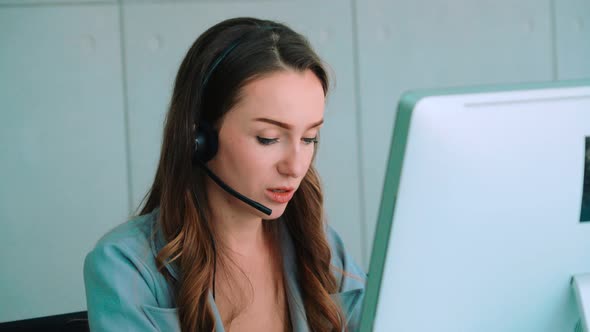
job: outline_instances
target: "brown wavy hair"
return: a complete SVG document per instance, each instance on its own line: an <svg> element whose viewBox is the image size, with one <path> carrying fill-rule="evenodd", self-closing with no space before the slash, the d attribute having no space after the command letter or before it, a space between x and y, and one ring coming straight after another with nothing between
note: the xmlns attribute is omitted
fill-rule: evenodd
<svg viewBox="0 0 590 332"><path fill-rule="evenodd" d="M206 174L192 163L194 128L203 120L218 127L223 117L236 103L245 84L255 79L282 70L306 71L311 70L321 82L326 96L329 85L328 75L320 59L305 38L285 25L276 22L251 18L235 18L218 23L203 33L190 48L179 68L164 128L162 149L155 179L145 199L140 214L150 213L155 208L160 207L159 222L167 243L156 257L158 267L168 280L173 281L165 268L165 264L176 264L180 271L180 278L174 285L176 302L182 331L214 331L215 322L208 298L214 276L215 255L220 255L214 248L216 236L209 221L208 203L204 188ZM311 166L279 221L286 222L288 231L293 239L296 256L297 276L301 289L308 323L312 331L342 331L345 321L340 306L328 295L338 291L338 284L331 270L331 254L325 231L322 190L316 170ZM265 230L272 230L277 221L265 223Z"/></svg>

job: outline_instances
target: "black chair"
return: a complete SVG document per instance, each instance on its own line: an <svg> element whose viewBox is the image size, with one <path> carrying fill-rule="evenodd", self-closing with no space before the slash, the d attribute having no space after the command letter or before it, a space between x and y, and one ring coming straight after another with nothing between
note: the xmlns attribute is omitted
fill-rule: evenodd
<svg viewBox="0 0 590 332"><path fill-rule="evenodd" d="M0 323L0 332L50 332L54 331L58 332L89 332L89 329L86 310L85 311L77 312L58 315L8 322L4 323Z"/></svg>

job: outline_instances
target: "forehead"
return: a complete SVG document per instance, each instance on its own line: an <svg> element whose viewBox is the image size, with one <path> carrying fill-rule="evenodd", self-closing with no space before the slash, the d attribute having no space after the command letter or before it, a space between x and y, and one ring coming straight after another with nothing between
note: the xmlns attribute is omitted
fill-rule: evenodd
<svg viewBox="0 0 590 332"><path fill-rule="evenodd" d="M322 119L325 105L325 98L322 83L311 70L299 72L291 70L284 70L275 72L253 80L242 88L238 102L227 115L226 120L247 121L258 118L268 118L296 126L300 125L304 126Z"/></svg>

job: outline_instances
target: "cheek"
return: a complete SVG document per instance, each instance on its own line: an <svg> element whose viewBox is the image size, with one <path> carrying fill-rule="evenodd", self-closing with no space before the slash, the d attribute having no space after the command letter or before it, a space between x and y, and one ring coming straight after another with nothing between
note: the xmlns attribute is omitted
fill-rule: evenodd
<svg viewBox="0 0 590 332"><path fill-rule="evenodd" d="M232 166L237 176L242 178L238 180L247 182L249 178L264 176L268 174L270 166L272 168L272 154L267 150L265 151L260 145L245 138L243 139L238 139L230 143L230 148L227 149L224 159Z"/></svg>

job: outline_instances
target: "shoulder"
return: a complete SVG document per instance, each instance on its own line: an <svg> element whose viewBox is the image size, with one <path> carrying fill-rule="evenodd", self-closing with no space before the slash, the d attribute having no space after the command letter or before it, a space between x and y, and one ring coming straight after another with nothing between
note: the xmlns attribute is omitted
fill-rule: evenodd
<svg viewBox="0 0 590 332"><path fill-rule="evenodd" d="M128 263L136 265L136 268L147 268L154 255L152 249L154 222L155 224L155 213L150 213L141 216L137 216L115 227L100 238L93 249L89 252L86 258L86 266L90 263L103 264L113 263L123 260Z"/></svg>
<svg viewBox="0 0 590 332"><path fill-rule="evenodd" d="M331 262L335 277L339 283L339 291L335 294L330 295L340 303L343 312L346 319L347 330L352 331L358 331L360 324L360 319L365 290L366 279L367 277L363 269L356 263L352 257L346 250L343 242L339 235L332 227L328 225L326 231L326 235L331 249L332 255Z"/></svg>
<svg viewBox="0 0 590 332"><path fill-rule="evenodd" d="M155 219L153 213L145 214L146 215L137 216L119 225L108 232L99 239L94 249L110 246L116 246L125 247L131 249L142 249L150 247L150 240L152 236Z"/></svg>
<svg viewBox="0 0 590 332"><path fill-rule="evenodd" d="M347 251L345 245L336 230L332 226L327 225L326 230L326 234L331 250L332 255L331 262L333 266L336 277L340 280L340 290L345 291L355 289L364 289L366 281L366 273L355 261L351 255Z"/></svg>
<svg viewBox="0 0 590 332"><path fill-rule="evenodd" d="M111 230L99 239L95 246L88 254L86 258L85 266L91 263L95 265L100 264L102 268L107 268L109 263L119 263L122 261L132 264L138 269L142 270L147 268L152 259L153 255L151 248L152 229L154 219L152 214L146 214L127 221Z"/></svg>
<svg viewBox="0 0 590 332"><path fill-rule="evenodd" d="M103 236L88 254L84 262L84 280L89 322L91 330L109 331L113 330L136 331L153 331L159 327L166 326L165 331L179 331L174 305L172 288L156 267L153 243L155 234L153 230L156 222L157 214L153 213L134 218L116 227Z"/></svg>
<svg viewBox="0 0 590 332"><path fill-rule="evenodd" d="M153 227L155 220L154 213L136 217L116 227L104 235L87 255L84 262L84 275L87 282L92 279L99 281L99 285L103 283L121 281L121 282L145 285L146 289L154 290L161 287L160 274L157 270L154 253L152 249L153 237Z"/></svg>

